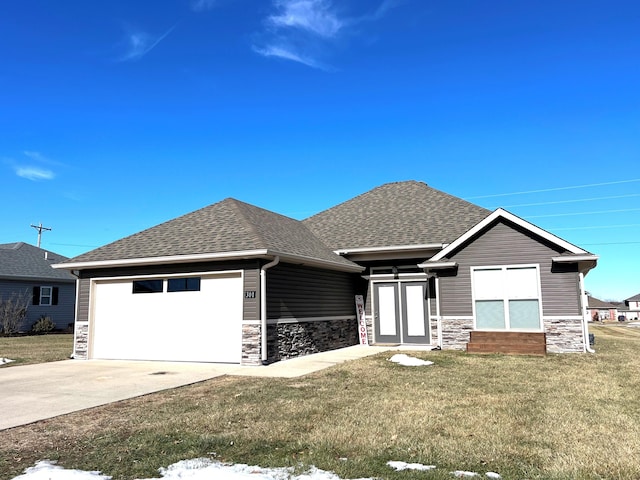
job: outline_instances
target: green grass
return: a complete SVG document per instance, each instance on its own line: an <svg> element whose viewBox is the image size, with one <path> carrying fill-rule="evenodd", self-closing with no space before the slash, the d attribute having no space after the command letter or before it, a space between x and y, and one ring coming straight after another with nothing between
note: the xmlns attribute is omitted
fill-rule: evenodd
<svg viewBox="0 0 640 480"><path fill-rule="evenodd" d="M335 472L343 478L374 477L392 479L450 479L452 470L495 471L507 479L637 479L640 471L640 361L640 331L622 327L595 327L597 353L593 355L573 354L528 357L495 355L475 356L457 352L417 352L413 355L436 362L432 367L410 368L388 362L389 354L379 355L329 368L321 372L296 379L272 379L225 377L4 431L0 436L0 478L12 478L39 459L57 460L62 467L101 471L118 479L158 477L157 469L182 459L204 457L270 467L312 465ZM389 459L437 465L433 472L395 472L385 465Z"/></svg>
<svg viewBox="0 0 640 480"><path fill-rule="evenodd" d="M9 368L12 366L48 362L68 359L73 351L73 334L50 334L48 335L40 335L13 337L0 337L0 357L8 358L15 361L4 365L0 368Z"/></svg>

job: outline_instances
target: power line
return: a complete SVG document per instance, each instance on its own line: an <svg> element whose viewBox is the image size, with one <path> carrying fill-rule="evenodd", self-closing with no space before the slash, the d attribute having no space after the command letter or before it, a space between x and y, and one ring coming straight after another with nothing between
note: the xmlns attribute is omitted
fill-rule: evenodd
<svg viewBox="0 0 640 480"><path fill-rule="evenodd" d="M557 204L582 202L591 201L611 199L627 198L634 197L640 197L640 194L625 194L627 195L622 195L599 197L587 198L583 199L565 200L558 201L542 202L523 204L519 204L504 206L501 207L503 208L526 207L531 206L536 206Z"/></svg>
<svg viewBox="0 0 640 480"><path fill-rule="evenodd" d="M604 245L623 245L640 244L640 241L634 241L632 242L612 242L592 243L581 243L582 246Z"/></svg>
<svg viewBox="0 0 640 480"><path fill-rule="evenodd" d="M574 227L570 227L554 228L554 231L561 230L584 230L593 229L616 228L639 227L640 224L621 224L619 225L604 225L594 226Z"/></svg>
<svg viewBox="0 0 640 480"><path fill-rule="evenodd" d="M589 215L612 213L630 212L635 211L640 211L640 208L634 208L632 209L627 209L607 210L597 211L583 212L565 213L553 214L539 215L527 216L528 219L535 218L559 217L564 216Z"/></svg>
<svg viewBox="0 0 640 480"><path fill-rule="evenodd" d="M640 182L640 178L638 179L634 179L588 184L573 186L559 187L516 192L495 194L476 196L468 197L464 198L467 200L497 197L517 195L537 193L575 189L621 184L629 183Z"/></svg>

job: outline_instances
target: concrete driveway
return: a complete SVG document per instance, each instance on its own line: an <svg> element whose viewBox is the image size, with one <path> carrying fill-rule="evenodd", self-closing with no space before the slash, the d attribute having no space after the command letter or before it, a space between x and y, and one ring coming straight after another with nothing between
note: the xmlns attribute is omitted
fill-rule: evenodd
<svg viewBox="0 0 640 480"><path fill-rule="evenodd" d="M203 363L100 360L69 360L40 364L0 368L0 430L18 426L49 418L134 397L191 384L226 375L292 378L314 372L345 361L364 357L389 349L382 347L357 346L307 356L279 362L266 366L245 366Z"/></svg>

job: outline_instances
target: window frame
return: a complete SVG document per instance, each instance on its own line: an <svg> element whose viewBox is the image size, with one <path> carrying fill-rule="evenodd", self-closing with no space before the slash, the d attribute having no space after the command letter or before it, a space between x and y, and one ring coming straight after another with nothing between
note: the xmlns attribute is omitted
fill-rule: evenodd
<svg viewBox="0 0 640 480"><path fill-rule="evenodd" d="M196 292L201 292L201 282L202 280L200 276L186 276L184 277L171 277L166 279L166 292L169 293ZM176 288L171 284L176 282L179 281L184 281L184 288ZM189 283L193 280L197 280L197 288L191 288L194 286Z"/></svg>
<svg viewBox="0 0 640 480"><path fill-rule="evenodd" d="M132 295L165 293L165 281L163 278L159 278L155 278L133 279L132 282ZM141 284L147 282L160 282L161 287L160 290L151 290L146 291L144 290L140 290L136 291L136 283Z"/></svg>
<svg viewBox="0 0 640 480"><path fill-rule="evenodd" d="M53 286L49 286L47 285L45 286L40 286L39 289L39 301L38 306L52 306L53 304ZM48 295L44 295L43 291L47 288L49 292ZM48 298L48 302L46 303L42 300L46 298L47 300Z"/></svg>
<svg viewBox="0 0 640 480"><path fill-rule="evenodd" d="M501 300L503 304L505 328L487 328L483 327L479 330L488 331L539 332L544 331L542 294L540 272L540 264L508 264L506 265L492 265L474 266L470 267L470 277L472 296L473 326L474 330L478 329L477 322L477 301L490 300L486 298L477 298L475 282L475 272L485 270L500 270L502 279L501 291L501 295L496 294L495 301ZM536 283L536 297L528 297L524 298L516 296L512 298L509 294L508 284L506 278L508 270L517 270L520 269L535 269ZM537 300L538 304L538 323L537 327L527 328L512 328L511 323L509 307L510 300Z"/></svg>

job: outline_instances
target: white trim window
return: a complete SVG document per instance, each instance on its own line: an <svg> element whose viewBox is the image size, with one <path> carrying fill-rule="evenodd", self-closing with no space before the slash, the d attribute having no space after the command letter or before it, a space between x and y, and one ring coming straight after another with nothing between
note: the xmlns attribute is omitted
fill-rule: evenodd
<svg viewBox="0 0 640 480"><path fill-rule="evenodd" d="M483 330L542 330L539 265L511 265L504 266L471 267L471 273L473 297L473 309L476 329Z"/></svg>
<svg viewBox="0 0 640 480"><path fill-rule="evenodd" d="M40 291L39 306L49 306L53 305L53 288L50 286L40 286Z"/></svg>

